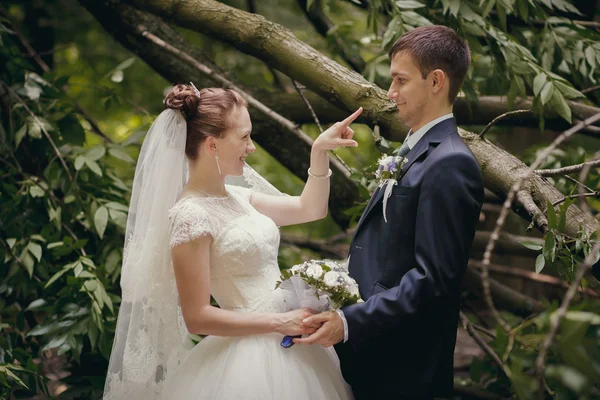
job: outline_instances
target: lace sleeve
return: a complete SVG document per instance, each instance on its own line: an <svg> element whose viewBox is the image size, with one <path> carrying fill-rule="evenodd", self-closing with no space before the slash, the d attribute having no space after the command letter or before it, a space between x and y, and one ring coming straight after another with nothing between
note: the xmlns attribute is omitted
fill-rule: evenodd
<svg viewBox="0 0 600 400"><path fill-rule="evenodd" d="M171 220L171 230L169 247L172 248L192 241L201 236L213 235L215 229L207 211L199 207L195 207L191 200L184 200L170 211L169 216Z"/></svg>

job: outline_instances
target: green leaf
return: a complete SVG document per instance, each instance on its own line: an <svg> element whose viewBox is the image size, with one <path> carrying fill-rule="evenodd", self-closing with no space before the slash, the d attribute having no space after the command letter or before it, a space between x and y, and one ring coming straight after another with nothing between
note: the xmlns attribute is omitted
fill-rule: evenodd
<svg viewBox="0 0 600 400"><path fill-rule="evenodd" d="M94 217L94 225L101 239L102 239L108 222L108 211L106 207L102 206L96 210Z"/></svg>
<svg viewBox="0 0 600 400"><path fill-rule="evenodd" d="M94 292L98 287L98 283L97 280L93 279L94 280L86 280L83 285L86 291L90 292Z"/></svg>
<svg viewBox="0 0 600 400"><path fill-rule="evenodd" d="M27 124L25 124L16 132L15 137L15 147L18 147L20 143L26 134L27 132L28 127Z"/></svg>
<svg viewBox="0 0 600 400"><path fill-rule="evenodd" d="M37 83L30 79L26 79L26 80L24 84L24 90L26 94L26 96L30 98L29 99L33 101L37 101L42 93L42 89Z"/></svg>
<svg viewBox="0 0 600 400"><path fill-rule="evenodd" d="M529 10L528 4L528 0L517 0L517 6L518 12L522 19L524 20L528 20Z"/></svg>
<svg viewBox="0 0 600 400"><path fill-rule="evenodd" d="M117 83L118 83L122 82L124 78L124 74L123 70L116 70L112 73L111 77L111 81Z"/></svg>
<svg viewBox="0 0 600 400"><path fill-rule="evenodd" d="M29 119L29 126L28 133L30 137L37 139L41 139L43 130L50 132L54 130L54 129L51 123L42 117L37 116L37 119L32 119L34 118Z"/></svg>
<svg viewBox="0 0 600 400"><path fill-rule="evenodd" d="M565 319L568 319L574 321L583 322L587 323L591 325L600 325L600 315L592 312L582 311L567 311L565 315Z"/></svg>
<svg viewBox="0 0 600 400"><path fill-rule="evenodd" d="M594 48L592 46L588 46L585 51L585 52L586 59L591 68L595 68L596 66L596 56Z"/></svg>
<svg viewBox="0 0 600 400"><path fill-rule="evenodd" d="M106 152L106 148L103 146L96 146L90 150L86 153L85 157L87 160L96 161L104 156Z"/></svg>
<svg viewBox="0 0 600 400"><path fill-rule="evenodd" d="M500 27L505 33L508 29L507 28L506 12L505 8L498 4L496 8Z"/></svg>
<svg viewBox="0 0 600 400"><path fill-rule="evenodd" d="M563 385L572 390L577 394L583 390L588 384L588 379L575 368L563 365L548 365L545 371L545 375L551 379L560 381Z"/></svg>
<svg viewBox="0 0 600 400"><path fill-rule="evenodd" d="M127 213L120 211L112 209L109 209L109 212L110 218L115 224L123 229L126 229L127 219Z"/></svg>
<svg viewBox="0 0 600 400"><path fill-rule="evenodd" d="M13 248L15 243L16 243L16 238L10 238L6 239L7 244L8 244L10 249L12 249Z"/></svg>
<svg viewBox="0 0 600 400"><path fill-rule="evenodd" d="M108 208L121 211L128 212L129 210L129 208L125 205L120 203L114 202L109 202L104 205Z"/></svg>
<svg viewBox="0 0 600 400"><path fill-rule="evenodd" d="M535 78L533 84L534 96L538 96L540 92L546 83L547 82L547 78L545 73L544 72L540 72Z"/></svg>
<svg viewBox="0 0 600 400"><path fill-rule="evenodd" d="M109 254L106 259L104 266L107 273L111 275L121 260L121 255L118 249L113 249Z"/></svg>
<svg viewBox="0 0 600 400"><path fill-rule="evenodd" d="M134 163L135 161L124 149L113 147L108 150L109 154L114 157L123 161L125 161L130 163Z"/></svg>
<svg viewBox="0 0 600 400"><path fill-rule="evenodd" d="M42 235L36 234L34 234L30 236L31 241L32 240L36 240L45 243L46 241L46 240Z"/></svg>
<svg viewBox="0 0 600 400"><path fill-rule="evenodd" d="M555 85L558 90L564 95L564 97L568 99L583 98L585 97L582 93L571 86L568 85L560 81L555 81Z"/></svg>
<svg viewBox="0 0 600 400"><path fill-rule="evenodd" d="M560 116L562 116L567 122L571 123L572 116L571 109L562 94L558 90L554 92L552 98L552 107L554 107Z"/></svg>
<svg viewBox="0 0 600 400"><path fill-rule="evenodd" d="M33 258L25 248L23 252L19 258L22 263L25 267L28 273L30 278L32 278L35 264L35 260Z"/></svg>
<svg viewBox="0 0 600 400"><path fill-rule="evenodd" d="M543 247L544 246L536 242L528 241L523 241L519 243L523 244L522 245L532 250L537 251L541 250Z"/></svg>
<svg viewBox="0 0 600 400"><path fill-rule="evenodd" d="M45 193L43 189L40 187L36 185L35 186L31 186L29 192L31 196L31 197L35 198L36 197L44 197Z"/></svg>
<svg viewBox="0 0 600 400"><path fill-rule="evenodd" d="M88 326L88 337L89 337L92 349L93 350L96 348L97 344L98 334L98 330L95 325L92 323L90 318L90 322Z"/></svg>
<svg viewBox="0 0 600 400"><path fill-rule="evenodd" d="M16 375L10 370L25 371L25 369L12 365L8 365L6 366L0 366L0 373L6 374L9 377L13 380L19 385L27 389L28 390L30 390L28 386ZM6 386L10 388L10 387L7 383ZM2 374L0 374L0 377L2 377Z"/></svg>
<svg viewBox="0 0 600 400"><path fill-rule="evenodd" d="M401 9L415 9L425 7L425 4L423 4L417 1L411 0L401 0L396 2L396 5Z"/></svg>
<svg viewBox="0 0 600 400"><path fill-rule="evenodd" d="M66 333L62 335L54 338L48 343L43 347L41 351L45 351L59 347L63 344L64 344L67 338L67 334Z"/></svg>
<svg viewBox="0 0 600 400"><path fill-rule="evenodd" d="M85 162L85 158L82 156L77 156L74 163L75 169L78 171L82 168Z"/></svg>
<svg viewBox="0 0 600 400"><path fill-rule="evenodd" d="M541 101L544 106L550 99L554 93L554 86L552 82L553 81L550 81L546 82L541 91L540 96Z"/></svg>
<svg viewBox="0 0 600 400"><path fill-rule="evenodd" d="M62 241L58 241L60 242L54 242L47 245L47 249L52 249L56 247L59 247L64 246L64 242Z"/></svg>
<svg viewBox="0 0 600 400"><path fill-rule="evenodd" d="M96 175L101 176L103 175L101 170L99 166L95 161L85 158L85 163Z"/></svg>
<svg viewBox="0 0 600 400"><path fill-rule="evenodd" d="M397 36L403 32L401 17L399 16L394 16L388 25L382 39L382 49L384 49L393 41L394 41ZM376 64L373 64L372 66L374 73L375 71Z"/></svg>
<svg viewBox="0 0 600 400"><path fill-rule="evenodd" d="M46 300L42 299L38 299L29 304L29 306L24 310L27 311L32 311L37 310L41 308L47 304Z"/></svg>
<svg viewBox="0 0 600 400"><path fill-rule="evenodd" d="M74 275L75 277L79 277L79 276L83 270L83 264L82 266L81 262L77 262L74 269Z"/></svg>
<svg viewBox="0 0 600 400"><path fill-rule="evenodd" d="M401 14L403 22L411 26L416 26L414 27L422 26L426 26L433 25L431 21L419 14L413 11L406 11Z"/></svg>
<svg viewBox="0 0 600 400"><path fill-rule="evenodd" d="M89 258L85 257L81 257L80 261L84 264L92 268L95 268L95 265L93 261Z"/></svg>
<svg viewBox="0 0 600 400"><path fill-rule="evenodd" d="M57 321L47 324L38 325L33 328L28 332L26 336L37 336L46 335L50 333L54 332L60 329L58 322L55 322Z"/></svg>
<svg viewBox="0 0 600 400"><path fill-rule="evenodd" d="M39 244L31 242L28 244L28 248L29 252L35 256L38 262L42 261L41 260L42 252L42 248Z"/></svg>
<svg viewBox="0 0 600 400"><path fill-rule="evenodd" d="M53 275L43 288L47 288L64 274L70 269L68 268L63 268L63 269Z"/></svg>
<svg viewBox="0 0 600 400"><path fill-rule="evenodd" d="M457 17L460 9L461 7L461 0L449 0L449 9L452 16Z"/></svg>
<svg viewBox="0 0 600 400"><path fill-rule="evenodd" d="M135 61L135 57L130 57L118 65L115 69L119 70L123 70L129 68Z"/></svg>
<svg viewBox="0 0 600 400"><path fill-rule="evenodd" d="M557 218L556 213L554 207L551 202L547 199L547 213L548 225L548 229L553 229L557 228Z"/></svg>
<svg viewBox="0 0 600 400"><path fill-rule="evenodd" d="M538 275L543 269L545 265L545 259L543 254L539 254L536 259L535 266L535 270Z"/></svg>

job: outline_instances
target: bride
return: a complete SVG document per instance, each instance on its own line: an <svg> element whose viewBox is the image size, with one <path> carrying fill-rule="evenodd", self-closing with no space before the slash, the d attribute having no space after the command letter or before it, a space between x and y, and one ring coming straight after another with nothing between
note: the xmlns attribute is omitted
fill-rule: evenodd
<svg viewBox="0 0 600 400"><path fill-rule="evenodd" d="M236 91L221 89L196 89L194 85L175 85L164 101L166 109L159 115L146 136L136 168L128 219L121 280L122 298L103 398L120 400L189 399L349 399L352 393L342 378L335 352L319 345L282 348L280 343L284 335L312 334L319 326L307 327L301 321L312 313L307 309L286 312L278 290L273 289L280 276L278 264L279 226L303 223L323 218L327 212L330 170L327 151L342 146L356 146L349 124L362 113L362 108L321 134L313 143L307 182L300 196L284 196L247 165L244 159L256 150L250 137L252 127L245 100ZM209 335L194 346L190 334ZM210 305L211 294L220 307Z"/></svg>

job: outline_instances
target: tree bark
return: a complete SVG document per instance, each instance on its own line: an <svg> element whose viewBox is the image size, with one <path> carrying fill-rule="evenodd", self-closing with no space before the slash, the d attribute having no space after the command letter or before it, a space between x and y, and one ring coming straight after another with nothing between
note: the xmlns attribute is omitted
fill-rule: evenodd
<svg viewBox="0 0 600 400"><path fill-rule="evenodd" d="M279 25L268 21L262 16L248 13L211 0L182 0L175 3L169 0L129 0L129 2L175 22L180 26L201 32L232 45L241 51L256 57L300 82L338 107L350 111L362 106L364 109L361 122L381 125L383 134L389 138L399 139L407 134L407 129L396 117L396 108L388 99L384 91L367 81L360 75L347 69L319 53L294 37L290 31ZM503 199L517 177L526 170L526 166L515 157L474 134L461 130L460 134L475 155L482 169L486 187ZM542 214L547 200L553 202L564 196L543 178L534 176L528 180L524 193L512 209L529 220L535 218L537 227L544 231L545 221ZM287 142L287 138L270 135L268 141L264 139L265 148L289 166L294 159L294 171L304 178L308 159L307 155L300 155L295 141ZM581 224L591 231L597 230L600 224L594 218L583 214L576 206L571 206L566 231L569 236L576 236ZM332 207L342 209L352 203L347 201L336 204L335 199L353 185L342 185L345 190L338 192L334 186L332 193ZM157 65L157 70L167 76L178 75L165 70L170 67ZM267 148L267 143L280 139L277 146L272 145ZM187 77L198 75L188 69ZM95 2L92 0L80 0L85 4ZM149 54L142 54L146 60Z"/></svg>

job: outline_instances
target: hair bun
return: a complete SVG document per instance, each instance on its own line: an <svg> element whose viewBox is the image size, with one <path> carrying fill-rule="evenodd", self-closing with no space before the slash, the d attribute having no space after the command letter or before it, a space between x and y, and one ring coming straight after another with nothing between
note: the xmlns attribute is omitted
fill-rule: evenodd
<svg viewBox="0 0 600 400"><path fill-rule="evenodd" d="M194 88L189 85L181 84L177 84L168 94L164 100L164 107L181 111L185 114L186 118L192 118L198 111L198 107L201 99L196 94Z"/></svg>

